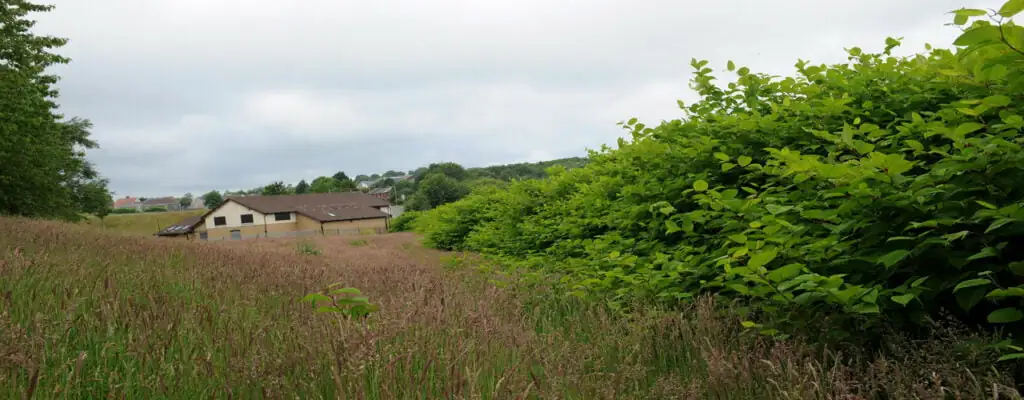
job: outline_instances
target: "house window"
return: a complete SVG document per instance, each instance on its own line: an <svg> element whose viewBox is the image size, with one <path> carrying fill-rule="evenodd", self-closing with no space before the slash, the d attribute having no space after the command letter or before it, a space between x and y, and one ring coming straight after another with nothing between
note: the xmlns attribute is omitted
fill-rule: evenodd
<svg viewBox="0 0 1024 400"><path fill-rule="evenodd" d="M275 213L274 216L275 221L286 221L291 219L290 212L278 212L280 213Z"/></svg>
<svg viewBox="0 0 1024 400"><path fill-rule="evenodd" d="M218 217L215 217L214 220L214 225L217 226L221 226L226 225L226 217L222 216Z"/></svg>
<svg viewBox="0 0 1024 400"><path fill-rule="evenodd" d="M242 214L241 217L241 223L244 224L251 224L255 221L254 220L253 214Z"/></svg>

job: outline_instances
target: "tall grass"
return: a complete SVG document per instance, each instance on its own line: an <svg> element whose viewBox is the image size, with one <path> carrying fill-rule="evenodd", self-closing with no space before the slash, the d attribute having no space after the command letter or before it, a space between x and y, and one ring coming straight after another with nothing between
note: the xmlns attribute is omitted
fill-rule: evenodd
<svg viewBox="0 0 1024 400"><path fill-rule="evenodd" d="M205 213L208 210L202 209L192 210L168 212L153 212L129 214L111 214L102 219L94 217L90 217L84 221L85 224L108 229L112 231L139 234L151 235L170 225L176 224L185 218Z"/></svg>
<svg viewBox="0 0 1024 400"><path fill-rule="evenodd" d="M958 334L923 342L903 342L901 358L851 356L802 346L800 341L774 342L741 333L736 322L720 314L712 299L703 299L685 312L649 312L628 317L614 316L602 308L535 289L499 288L471 268L441 268L440 253L418 247L409 233L367 238L369 246L352 246L342 238L315 238L322 255L311 257L297 253L295 240L201 243L116 235L82 226L17 219L0 219L0 398L351 398L374 399L435 398L511 399L515 398L636 399L683 398L739 399L762 398L911 398L1011 398L1011 381L991 368L988 354L957 354L951 350L973 338ZM300 298L335 281L360 290L381 308L362 324L314 312Z"/></svg>

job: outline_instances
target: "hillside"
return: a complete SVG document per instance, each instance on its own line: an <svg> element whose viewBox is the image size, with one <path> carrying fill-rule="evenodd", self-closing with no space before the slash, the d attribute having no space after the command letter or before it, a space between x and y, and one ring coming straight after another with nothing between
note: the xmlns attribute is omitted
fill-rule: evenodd
<svg viewBox="0 0 1024 400"><path fill-rule="evenodd" d="M476 179L488 178L506 181L510 181L518 179L538 179L547 177L546 169L553 166L561 166L567 169L579 168L585 166L589 160L583 157L572 157L532 163L519 163L481 167L474 167L466 169L470 176Z"/></svg>
<svg viewBox="0 0 1024 400"><path fill-rule="evenodd" d="M684 314L652 312L623 320L585 303L550 295L539 288L521 291L497 288L466 266L481 265L474 258L452 257L416 246L414 236L407 234L372 237L363 242L337 238L201 243L121 235L85 226L0 217L0 292L4 306L0 319L0 397L143 398L273 397L394 399L399 398L554 398L601 399L842 397L878 385L896 393L937 393L938 389L917 378L937 374L946 390L982 396L995 381L983 371L975 376L947 362L932 349L922 352L907 344L905 358L844 366L789 344L775 344L740 334L734 323L720 318L706 301ZM340 319L337 314L318 313L299 299L334 282L361 290L378 309L363 322ZM894 368L905 368L904 375L888 374Z"/></svg>

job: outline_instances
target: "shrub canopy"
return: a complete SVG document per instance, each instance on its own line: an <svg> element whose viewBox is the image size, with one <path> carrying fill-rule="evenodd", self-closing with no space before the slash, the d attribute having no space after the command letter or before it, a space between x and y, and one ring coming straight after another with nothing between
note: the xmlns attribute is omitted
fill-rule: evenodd
<svg viewBox="0 0 1024 400"><path fill-rule="evenodd" d="M753 319L745 324L769 334L819 323L827 315L837 323L867 329L882 322L913 325L942 308L951 308L964 318L998 325L1020 321L1024 276L1024 154L1021 150L1024 116L1024 29L1011 21L989 22L1018 13L1024 2L1010 1L997 16L978 10L956 10L955 23L969 25L952 50L936 49L903 58L891 55L900 39L890 38L880 54L851 47L847 63L820 66L799 60L794 77L773 77L727 63L736 81L718 86L707 61L693 60L693 86L701 101L681 106L684 117L649 127L633 119L623 124L632 138L591 153L588 166L568 171L554 168L547 179L516 182L503 190L477 193L419 216L417 226L427 244L446 249L466 249L503 257L516 264L562 275L565 289L576 295L598 297L618 304L636 298L675 303L704 292L716 292L748 303ZM834 329L839 336L852 330Z"/></svg>

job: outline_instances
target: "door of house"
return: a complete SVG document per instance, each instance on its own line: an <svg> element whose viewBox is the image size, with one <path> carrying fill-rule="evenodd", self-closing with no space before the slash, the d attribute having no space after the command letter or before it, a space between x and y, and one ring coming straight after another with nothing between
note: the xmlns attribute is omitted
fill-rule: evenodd
<svg viewBox="0 0 1024 400"><path fill-rule="evenodd" d="M230 231L231 239L234 240L241 240L241 231L239 230L232 230Z"/></svg>

